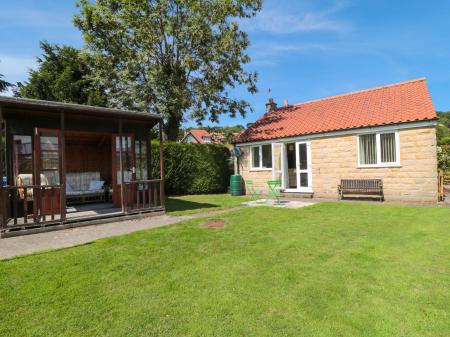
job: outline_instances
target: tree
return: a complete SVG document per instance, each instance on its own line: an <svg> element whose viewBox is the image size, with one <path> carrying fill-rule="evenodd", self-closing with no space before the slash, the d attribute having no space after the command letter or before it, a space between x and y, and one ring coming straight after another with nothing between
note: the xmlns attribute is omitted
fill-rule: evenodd
<svg viewBox="0 0 450 337"><path fill-rule="evenodd" d="M205 129L210 132L219 132L224 134L231 133L237 133L241 132L246 128L242 125L239 124L232 126L207 126Z"/></svg>
<svg viewBox="0 0 450 337"><path fill-rule="evenodd" d="M450 145L450 112L437 112L438 117L439 119L437 127L437 141L438 145Z"/></svg>
<svg viewBox="0 0 450 337"><path fill-rule="evenodd" d="M7 90L11 85L12 87L12 84L2 79L4 77L3 74L0 74L0 93Z"/></svg>
<svg viewBox="0 0 450 337"><path fill-rule="evenodd" d="M92 72L88 64L86 56L78 49L68 46L61 46L44 42L39 43L44 55L41 58L37 57L38 65L38 70L30 70L28 82L22 83L18 83L15 93L16 96L54 101L101 106L106 106L106 97L104 91L100 87L96 86L91 78Z"/></svg>
<svg viewBox="0 0 450 337"><path fill-rule="evenodd" d="M225 113L234 118L239 112L243 117L250 106L248 102L230 97L227 90L241 85L251 93L255 93L257 75L246 71L243 67L250 61L249 56L245 52L249 44L247 34L240 30L238 20L253 17L261 8L261 0L217 0L211 1L195 0L98 0L94 2L87 0L77 0L81 12L74 17L75 25L82 31L94 68L97 81L108 89L108 102L111 106L163 113L164 119L164 129L169 140L176 140L181 123L187 116L199 123L207 118L217 123L219 115Z"/></svg>
<svg viewBox="0 0 450 337"><path fill-rule="evenodd" d="M222 134L225 137L224 142L228 144L232 144L235 140L237 135L245 129L243 125L237 125L233 126L222 126L224 127L219 126L207 127L208 132L218 132Z"/></svg>
<svg viewBox="0 0 450 337"><path fill-rule="evenodd" d="M0 76L0 92L6 91L12 84L2 79L4 77L1 73Z"/></svg>

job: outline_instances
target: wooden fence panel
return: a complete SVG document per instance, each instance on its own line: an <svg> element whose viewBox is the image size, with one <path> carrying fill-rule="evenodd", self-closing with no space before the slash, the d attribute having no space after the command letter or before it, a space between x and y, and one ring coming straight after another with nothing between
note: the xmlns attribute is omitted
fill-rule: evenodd
<svg viewBox="0 0 450 337"><path fill-rule="evenodd" d="M445 176L443 171L439 169L438 174L438 201L442 201L445 199L444 178Z"/></svg>

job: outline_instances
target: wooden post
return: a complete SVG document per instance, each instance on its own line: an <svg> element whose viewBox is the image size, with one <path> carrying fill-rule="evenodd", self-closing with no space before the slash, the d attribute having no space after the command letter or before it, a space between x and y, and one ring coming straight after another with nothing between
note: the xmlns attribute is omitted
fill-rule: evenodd
<svg viewBox="0 0 450 337"><path fill-rule="evenodd" d="M2 177L2 184L1 186L3 187L4 164L3 159L4 161L4 147L6 139L5 140L5 135L3 127L3 112L1 104L0 107L0 146L1 144L0 153L0 173Z"/></svg>
<svg viewBox="0 0 450 337"><path fill-rule="evenodd" d="M5 221L6 213L5 215L6 203L6 195L4 192L3 181L3 177L5 173L4 170L4 155L5 135L3 127L3 112L1 104L0 107L0 174L2 181L1 179L0 194L0 228L2 228L6 227L5 225L6 219Z"/></svg>
<svg viewBox="0 0 450 337"><path fill-rule="evenodd" d="M165 208L165 201L164 180L164 168L163 147L163 124L162 119L159 123L159 144L160 150L159 148L160 154L160 180L161 178L160 187L160 194L161 206Z"/></svg>
<svg viewBox="0 0 450 337"><path fill-rule="evenodd" d="M146 136L145 136L146 156L147 176L147 180L151 180L152 178L152 163L151 152L152 154L151 145L151 133L149 130Z"/></svg>
<svg viewBox="0 0 450 337"><path fill-rule="evenodd" d="M119 121L119 163L120 167L121 183L121 202L122 212L126 212L125 199L126 195L125 188L124 176L123 163L123 138L122 140L123 127L122 118L120 118Z"/></svg>
<svg viewBox="0 0 450 337"><path fill-rule="evenodd" d="M36 187L33 191L33 216L35 222L39 222L42 210L41 190L40 171L40 135L36 126L34 129L34 140L33 157L34 161L33 170L34 184Z"/></svg>
<svg viewBox="0 0 450 337"><path fill-rule="evenodd" d="M438 169L438 201L442 201L445 199L444 184L444 174L443 170Z"/></svg>
<svg viewBox="0 0 450 337"><path fill-rule="evenodd" d="M145 136L146 156L146 161L147 175L146 179L151 181L152 177L152 163L153 165L151 154L152 156L151 137L151 130L148 130ZM146 183L147 189L147 193L144 187L143 192L143 208L151 208L151 190L154 184L150 183ZM148 207L145 206L146 198L148 195Z"/></svg>
<svg viewBox="0 0 450 337"><path fill-rule="evenodd" d="M65 112L61 110L60 119L60 129L61 134L60 139L60 184L61 187L60 194L60 218L61 222L65 221L66 217L66 168L65 145Z"/></svg>

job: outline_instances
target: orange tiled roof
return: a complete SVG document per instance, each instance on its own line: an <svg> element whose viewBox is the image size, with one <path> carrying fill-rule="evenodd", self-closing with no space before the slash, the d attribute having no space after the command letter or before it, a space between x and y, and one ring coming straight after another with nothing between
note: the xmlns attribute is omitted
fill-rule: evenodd
<svg viewBox="0 0 450 337"><path fill-rule="evenodd" d="M437 118L427 86L423 77L418 79L334 96L305 102L286 107L282 107L273 112L264 114L259 120L243 132L237 140L237 144L254 141L290 137L349 129L436 119Z"/></svg>
<svg viewBox="0 0 450 337"><path fill-rule="evenodd" d="M220 144L224 137L222 134L213 132L214 133L209 133L208 131L201 129L193 129L188 132L201 144ZM204 137L209 137L211 138L211 142L205 142L203 138Z"/></svg>

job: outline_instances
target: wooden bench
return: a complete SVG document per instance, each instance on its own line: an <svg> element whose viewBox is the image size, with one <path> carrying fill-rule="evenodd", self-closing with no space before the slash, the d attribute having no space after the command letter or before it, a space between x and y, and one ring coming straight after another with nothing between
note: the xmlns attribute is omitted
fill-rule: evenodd
<svg viewBox="0 0 450 337"><path fill-rule="evenodd" d="M340 185L338 185L339 200L343 199L345 195L372 196L379 196L381 202L384 200L383 184L382 179L342 179Z"/></svg>

